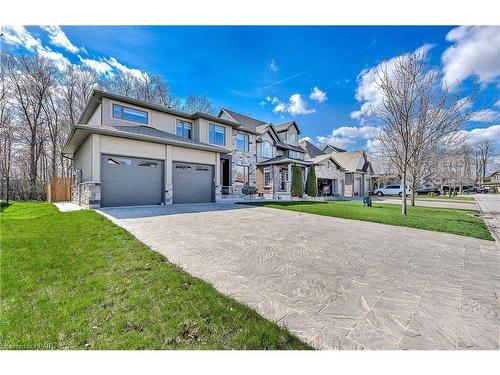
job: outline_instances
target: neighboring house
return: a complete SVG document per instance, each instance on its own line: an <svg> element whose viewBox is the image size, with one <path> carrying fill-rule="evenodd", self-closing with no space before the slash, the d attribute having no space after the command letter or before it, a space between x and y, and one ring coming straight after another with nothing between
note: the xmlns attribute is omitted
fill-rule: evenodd
<svg viewBox="0 0 500 375"><path fill-rule="evenodd" d="M286 199L290 197L291 177L291 169L292 165L297 165L304 168L304 182L307 171L307 167L312 164L304 159L304 150L298 146L298 138L300 134L300 130L297 124L293 121L281 124L275 126L251 117L223 108L218 116L222 118L233 121L242 128L257 133L254 157L250 174L255 176L255 185L260 196L270 199ZM233 160L232 165L236 164ZM248 163L252 163L249 159Z"/></svg>
<svg viewBox="0 0 500 375"><path fill-rule="evenodd" d="M306 140L300 141L300 145L305 151L305 160L312 162L315 166L315 170L318 188L318 195L323 196L333 196L344 195L345 187L345 169L336 161L332 155L326 153L310 142Z"/></svg>
<svg viewBox="0 0 500 375"><path fill-rule="evenodd" d="M500 171L497 171L488 176L484 179L483 187L487 188L491 191L495 191L500 193Z"/></svg>
<svg viewBox="0 0 500 375"><path fill-rule="evenodd" d="M322 151L330 155L346 170L345 175L345 189L344 194L350 196L363 196L372 192L373 182L372 180L375 175L370 161L367 155L364 151L346 151L331 145L326 145Z"/></svg>
<svg viewBox="0 0 500 375"><path fill-rule="evenodd" d="M79 204L89 207L213 202L220 198L222 189L221 176L227 178L221 171L221 155L231 155L238 160L247 158L255 152L250 146L255 143L255 133L243 128L234 121L201 113L190 114L99 90L95 90L77 125L73 127L62 151L64 156L73 159L76 179L72 192L72 199ZM244 169L240 175L238 171L231 175L231 181L252 182Z"/></svg>

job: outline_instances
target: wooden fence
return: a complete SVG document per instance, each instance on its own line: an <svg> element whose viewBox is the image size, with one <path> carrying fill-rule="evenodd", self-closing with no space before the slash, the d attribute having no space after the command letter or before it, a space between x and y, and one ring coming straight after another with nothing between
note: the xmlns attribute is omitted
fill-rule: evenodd
<svg viewBox="0 0 500 375"><path fill-rule="evenodd" d="M54 177L50 182L47 187L47 201L52 202L71 201L71 187L73 183L73 178L69 177Z"/></svg>

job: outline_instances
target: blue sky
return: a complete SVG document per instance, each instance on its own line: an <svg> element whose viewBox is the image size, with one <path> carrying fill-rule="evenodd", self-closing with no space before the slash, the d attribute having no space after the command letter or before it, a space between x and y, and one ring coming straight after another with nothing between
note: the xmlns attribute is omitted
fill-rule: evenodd
<svg viewBox="0 0 500 375"><path fill-rule="evenodd" d="M467 129L476 139L500 137L500 68L500 28L412 27L358 27L299 27L253 27L235 26L215 27L203 26L167 27L84 26L5 28L2 48L44 54L63 64L86 64L105 74L113 69L132 69L160 74L168 81L173 92L181 98L190 94L208 95L216 108L225 107L274 123L295 119L301 128L303 135L318 143L332 142L349 149L364 148L369 150L375 132L361 106L376 101L377 97L370 86L369 73L381 63L397 56L423 48L426 52L428 67L440 70L450 81L458 80L467 86L472 71L479 75L483 90L480 102L475 105L486 110L476 121L468 124Z"/></svg>

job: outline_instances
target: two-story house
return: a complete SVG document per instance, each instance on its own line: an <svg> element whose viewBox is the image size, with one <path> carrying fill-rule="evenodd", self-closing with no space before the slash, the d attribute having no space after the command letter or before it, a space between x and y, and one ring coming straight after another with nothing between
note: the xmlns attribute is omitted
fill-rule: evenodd
<svg viewBox="0 0 500 375"><path fill-rule="evenodd" d="M243 128L236 122L203 113L192 114L102 91L95 90L77 125L73 127L62 151L64 156L73 160L75 172L75 185L72 191L73 201L87 207L213 202L220 198L223 184L232 185L223 180L229 178L233 185L247 182L252 183L249 170L236 167L229 175L220 172L226 167L221 161L231 157L235 160L251 159L248 155L254 155L256 133Z"/></svg>
<svg viewBox="0 0 500 375"><path fill-rule="evenodd" d="M249 164L250 184L257 187L259 195L270 199L289 198L291 183L291 168L293 164L304 168L304 180L307 172L307 168L312 163L304 160L304 151L298 144L298 138L300 134L300 130L294 120L283 124L275 125L226 109L222 109L218 117L233 121L248 132L256 133L253 161L250 155L245 159L236 158L232 155L225 156L233 159L232 168L240 168ZM227 189L231 191L239 192L234 189Z"/></svg>

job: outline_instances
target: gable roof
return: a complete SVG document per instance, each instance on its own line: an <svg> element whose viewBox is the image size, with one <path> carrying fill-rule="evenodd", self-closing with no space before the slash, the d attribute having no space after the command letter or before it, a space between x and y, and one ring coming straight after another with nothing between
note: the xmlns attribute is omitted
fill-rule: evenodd
<svg viewBox="0 0 500 375"><path fill-rule="evenodd" d="M324 146L322 150L327 153L336 152L346 152L347 150L340 148L330 144L328 144Z"/></svg>
<svg viewBox="0 0 500 375"><path fill-rule="evenodd" d="M327 155L322 150L315 145L309 141L305 140L301 140L300 142L299 140L299 145L305 150L308 157L310 158L314 158L320 155Z"/></svg>
<svg viewBox="0 0 500 375"><path fill-rule="evenodd" d="M296 127L298 134L302 133L301 132L298 126L294 120L275 125L276 131L278 132L282 132L287 130L292 125Z"/></svg>
<svg viewBox="0 0 500 375"><path fill-rule="evenodd" d="M315 157L306 159L307 161L311 161L314 165L319 164L326 160L331 160L334 164L338 166L340 170L345 171L345 169L332 155L328 154L323 154Z"/></svg>
<svg viewBox="0 0 500 375"><path fill-rule="evenodd" d="M220 117L224 111L228 116L234 120L234 122L242 127L246 130L253 132L257 132L257 127L267 124L266 122L253 118L249 116L238 113L225 108L222 108L220 112L218 117Z"/></svg>
<svg viewBox="0 0 500 375"><path fill-rule="evenodd" d="M366 172L370 166L371 163L367 160L366 155L363 151L347 151L343 152L337 152L330 155L345 169L350 172ZM358 169L357 167L361 158L365 159L364 160L363 169Z"/></svg>

